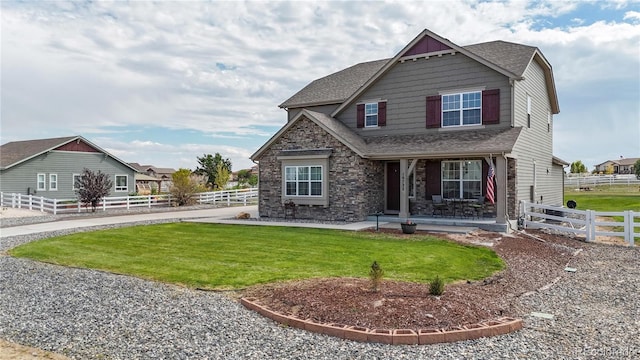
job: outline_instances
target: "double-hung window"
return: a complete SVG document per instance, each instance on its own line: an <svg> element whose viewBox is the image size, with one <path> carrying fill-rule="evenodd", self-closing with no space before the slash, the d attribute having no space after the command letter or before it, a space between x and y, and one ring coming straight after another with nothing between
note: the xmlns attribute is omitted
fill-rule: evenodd
<svg viewBox="0 0 640 360"><path fill-rule="evenodd" d="M287 196L298 196L319 197L323 196L323 171L322 166L285 166L285 187Z"/></svg>
<svg viewBox="0 0 640 360"><path fill-rule="evenodd" d="M45 191L46 189L46 174L40 173L38 174L37 175L37 190L40 191Z"/></svg>
<svg viewBox="0 0 640 360"><path fill-rule="evenodd" d="M482 195L482 160L473 160L469 161L442 161L442 189L444 198L456 198L473 199Z"/></svg>
<svg viewBox="0 0 640 360"><path fill-rule="evenodd" d="M72 177L72 190L78 190L80 189L80 185L79 182L81 178L81 175L79 174L73 174Z"/></svg>
<svg viewBox="0 0 640 360"><path fill-rule="evenodd" d="M57 191L58 189L58 179L57 174L49 174L49 190L52 191Z"/></svg>
<svg viewBox="0 0 640 360"><path fill-rule="evenodd" d="M470 92L442 95L442 127L455 126L478 125L482 124L481 113L482 92L479 91L475 92Z"/></svg>
<svg viewBox="0 0 640 360"><path fill-rule="evenodd" d="M126 175L116 175L115 178L115 191L118 192L127 192L128 190L128 176Z"/></svg>
<svg viewBox="0 0 640 360"><path fill-rule="evenodd" d="M378 103L366 103L365 106L365 127L377 127L378 125Z"/></svg>

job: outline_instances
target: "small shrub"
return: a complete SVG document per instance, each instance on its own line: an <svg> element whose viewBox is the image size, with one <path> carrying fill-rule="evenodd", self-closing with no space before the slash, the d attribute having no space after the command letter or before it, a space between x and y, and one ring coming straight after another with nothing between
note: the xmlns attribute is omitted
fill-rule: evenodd
<svg viewBox="0 0 640 360"><path fill-rule="evenodd" d="M441 278L437 275L429 284L429 293L432 295L438 296L443 294L444 292L445 285L443 279Z"/></svg>
<svg viewBox="0 0 640 360"><path fill-rule="evenodd" d="M384 273L383 269L380 266L376 261L374 261L371 266L371 268L369 274L370 279L371 283L371 290L375 292L379 291L380 286Z"/></svg>

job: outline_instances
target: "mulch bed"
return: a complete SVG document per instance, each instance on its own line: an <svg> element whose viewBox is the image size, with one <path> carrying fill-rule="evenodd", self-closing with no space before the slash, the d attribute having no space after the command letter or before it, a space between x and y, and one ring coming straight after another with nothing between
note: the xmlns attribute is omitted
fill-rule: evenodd
<svg viewBox="0 0 640 360"><path fill-rule="evenodd" d="M582 243L559 236L529 231L540 240L521 234L506 235L479 231L468 235L435 235L465 244L474 243L493 244L492 248L506 263L506 269L483 281L463 282L447 285L442 296L430 296L428 284L393 281L383 281L379 292L371 291L369 279L345 278L324 278L258 286L246 290L243 295L257 298L260 303L280 313L324 323L338 323L378 329L408 328L412 329L431 328L452 329L462 325L475 323L503 316L520 316L515 300L522 294L539 289L564 273L564 269L576 248L581 247ZM404 235L395 229L396 235L404 237L419 237L425 234Z"/></svg>

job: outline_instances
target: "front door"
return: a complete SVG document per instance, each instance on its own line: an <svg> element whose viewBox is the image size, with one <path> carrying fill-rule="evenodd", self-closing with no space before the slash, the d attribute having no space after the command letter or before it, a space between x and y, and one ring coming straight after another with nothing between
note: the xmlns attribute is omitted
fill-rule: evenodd
<svg viewBox="0 0 640 360"><path fill-rule="evenodd" d="M394 214L399 213L400 209L400 162L387 162L386 165L386 206L385 213Z"/></svg>

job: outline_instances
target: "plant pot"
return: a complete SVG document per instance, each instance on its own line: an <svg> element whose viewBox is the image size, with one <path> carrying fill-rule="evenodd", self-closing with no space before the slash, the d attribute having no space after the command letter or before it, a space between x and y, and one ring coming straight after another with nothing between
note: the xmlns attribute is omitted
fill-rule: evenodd
<svg viewBox="0 0 640 360"><path fill-rule="evenodd" d="M415 233L417 224L413 223L409 224L405 223L401 223L402 232L405 234L411 234Z"/></svg>

